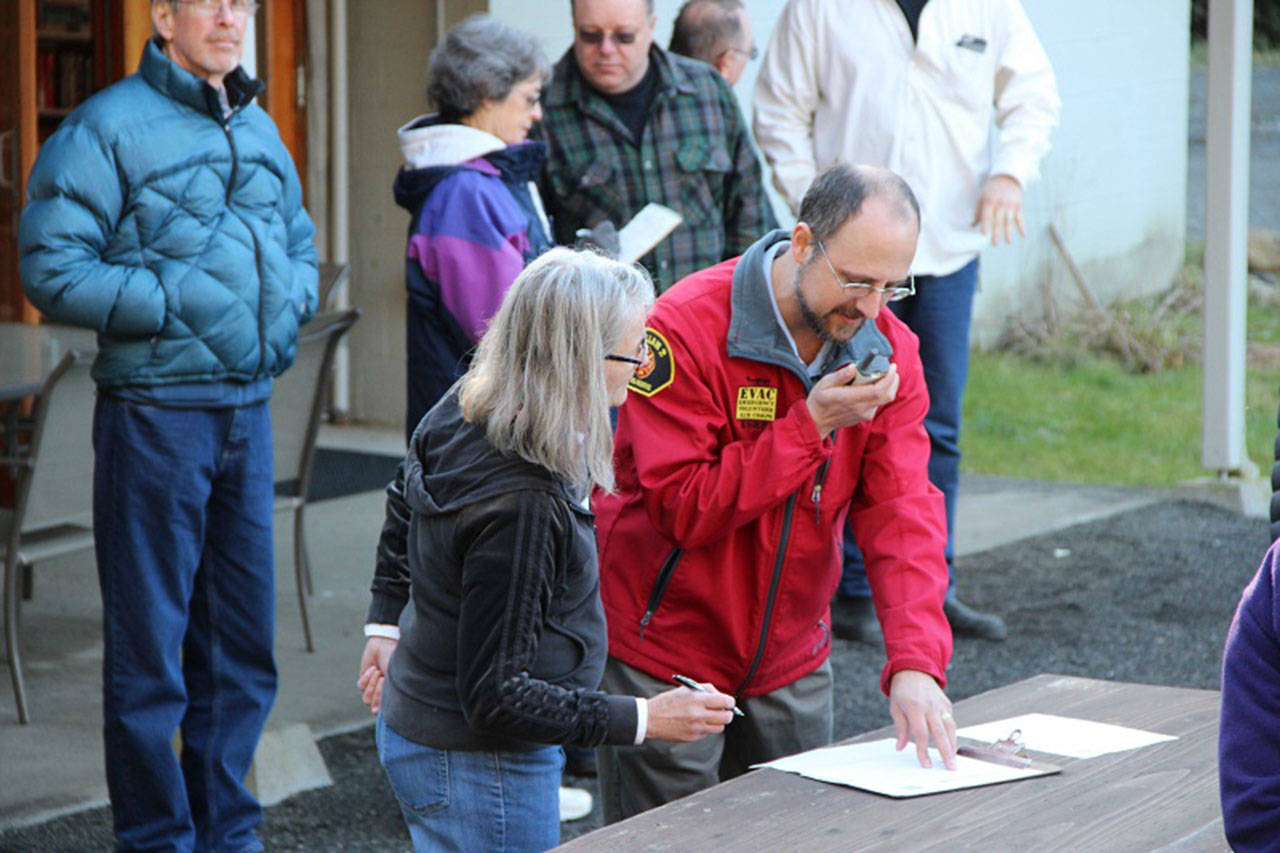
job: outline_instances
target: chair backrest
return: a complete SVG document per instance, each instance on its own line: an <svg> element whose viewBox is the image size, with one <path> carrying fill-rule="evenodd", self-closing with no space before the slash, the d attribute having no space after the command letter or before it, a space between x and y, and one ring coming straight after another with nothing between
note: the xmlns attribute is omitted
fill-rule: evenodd
<svg viewBox="0 0 1280 853"><path fill-rule="evenodd" d="M96 389L90 375L91 359L73 350L65 355L48 377L36 403L33 415L33 431L28 450L31 467L23 478L16 496L21 528L24 533L47 529L67 524L92 525L93 468L92 425Z"/></svg>
<svg viewBox="0 0 1280 853"><path fill-rule="evenodd" d="M272 422L275 481L292 483L295 487L289 490L297 496L304 496L310 474L310 466L335 348L340 338L358 319L360 312L354 308L343 311L318 314L300 330L294 365L275 380L270 405Z"/></svg>

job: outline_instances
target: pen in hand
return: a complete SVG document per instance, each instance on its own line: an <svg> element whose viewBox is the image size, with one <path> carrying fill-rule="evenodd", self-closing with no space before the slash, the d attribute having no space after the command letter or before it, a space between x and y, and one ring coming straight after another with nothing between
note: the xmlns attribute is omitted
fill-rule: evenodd
<svg viewBox="0 0 1280 853"><path fill-rule="evenodd" d="M697 692L707 693L712 692L687 676L677 674L673 674L672 679L675 683L679 684ZM731 710L734 715L738 717L745 717L745 713L735 706Z"/></svg>

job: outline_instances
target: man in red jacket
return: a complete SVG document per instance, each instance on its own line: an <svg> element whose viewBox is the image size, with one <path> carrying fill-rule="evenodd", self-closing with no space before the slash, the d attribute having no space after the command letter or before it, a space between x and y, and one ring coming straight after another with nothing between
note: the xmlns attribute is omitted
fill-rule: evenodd
<svg viewBox="0 0 1280 853"><path fill-rule="evenodd" d="M616 441L617 492L596 495L601 587L608 618L610 655L603 689L645 695L664 688L677 673L734 693L746 716L698 744L654 744L600 751L605 820L616 821L742 773L752 764L829 743L832 733L829 603L840 575L842 531L848 516L863 550L888 657L881 679L902 748L913 741L921 764L928 767L931 740L948 768L954 766L955 726L943 687L953 639L941 607L947 586L945 513L940 492L928 482L929 440L922 423L929 404L915 337L884 305L911 292L908 274L919 231L919 207L906 183L881 168L833 166L813 181L794 230L770 232L741 256L690 276L660 297L649 319L646 358L631 385L631 401L620 410Z"/></svg>

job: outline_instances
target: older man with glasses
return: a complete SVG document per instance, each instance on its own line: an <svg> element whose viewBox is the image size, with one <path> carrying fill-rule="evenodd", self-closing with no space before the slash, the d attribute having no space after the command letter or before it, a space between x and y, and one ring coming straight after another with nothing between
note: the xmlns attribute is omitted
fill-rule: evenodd
<svg viewBox="0 0 1280 853"><path fill-rule="evenodd" d="M714 67L732 87L738 82L748 62L757 59L758 50L753 42L751 21L741 0L687 0L677 14L669 47L670 52L702 61Z"/></svg>
<svg viewBox="0 0 1280 853"><path fill-rule="evenodd" d="M117 845L120 849L261 850L256 834L262 810L243 783L275 694L272 438L268 405L273 380L294 358L298 327L316 308L317 275L312 223L302 205L300 180L274 125L253 99L265 88L239 68L247 23L259 5L248 0L152 0L153 38L146 46L137 73L90 98L66 118L41 149L31 176L20 228L21 274L28 297L48 318L97 330L100 350L92 373L99 389L94 416L94 531L103 609L103 701L106 768ZM181 754L173 753L174 734L181 735Z"/></svg>
<svg viewBox="0 0 1280 853"><path fill-rule="evenodd" d="M672 55L653 43L656 20L651 0L571 0L574 43L555 67L543 101L543 131L548 147L544 196L559 243L572 243L580 229L592 229L607 220L619 228L651 201L680 212L683 222L642 260L660 291L695 271L741 253L775 221L763 188L761 167L735 97L720 75L703 63Z"/></svg>
<svg viewBox="0 0 1280 853"><path fill-rule="evenodd" d="M910 189L897 175L880 168L835 166L818 176L804 197L795 229L769 232L740 257L690 276L660 296L650 316L645 359L632 380L630 402L620 410L615 446L616 492L594 500L610 648L603 682L609 691L653 695L679 673L735 696L745 715L700 743L600 749L600 783L606 821L621 819L745 772L753 764L830 743L833 733L830 602L840 575L842 530L848 518L865 548L874 601L884 624L887 658L880 680L902 747L913 742L919 762L928 767L930 741L950 767L955 754L955 724L943 689L952 638L942 609L947 580L943 499L926 475L930 444L922 423L929 403L914 335L884 304L911 294L909 271L919 231L919 210Z"/></svg>

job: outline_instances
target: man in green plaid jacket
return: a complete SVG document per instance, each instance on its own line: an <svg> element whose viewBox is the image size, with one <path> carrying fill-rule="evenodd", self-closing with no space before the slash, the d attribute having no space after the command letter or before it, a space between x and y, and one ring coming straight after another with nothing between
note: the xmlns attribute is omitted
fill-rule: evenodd
<svg viewBox="0 0 1280 853"><path fill-rule="evenodd" d="M579 228L592 228L607 219L620 228L648 202L657 202L680 212L684 222L642 260L661 292L686 275L742 253L776 223L764 191L760 164L732 90L710 65L671 54L652 43L656 19L651 0L573 0L574 44L556 65L544 97L542 131L548 145L544 192L558 244L572 244Z"/></svg>

